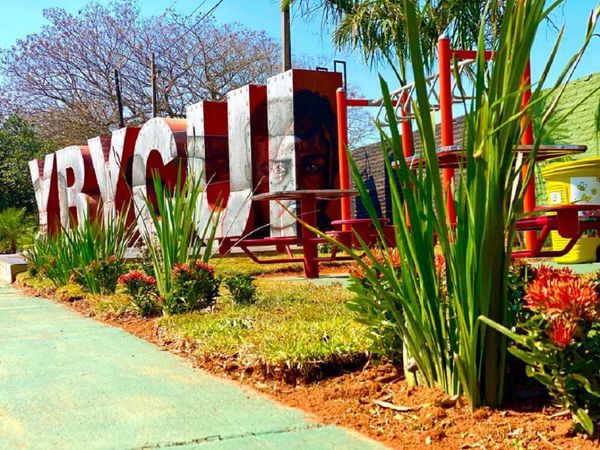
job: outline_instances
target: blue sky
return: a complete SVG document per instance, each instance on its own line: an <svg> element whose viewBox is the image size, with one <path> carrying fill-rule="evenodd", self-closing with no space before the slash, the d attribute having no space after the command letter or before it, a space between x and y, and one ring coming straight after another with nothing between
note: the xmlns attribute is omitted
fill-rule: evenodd
<svg viewBox="0 0 600 450"><path fill-rule="evenodd" d="M391 73L382 67L369 68L359 56L336 51L330 43L330 30L323 27L319 16L308 22L293 11L292 50L295 55L313 56L331 61L335 58L348 60L348 81L359 87L366 97L373 98L380 96L376 73L380 72L389 80L393 79ZM79 0L0 0L0 47L9 46L18 39L39 30L45 23L42 13L44 8L59 6L75 13L86 2ZM215 13L217 21L224 23L239 22L251 28L264 30L275 39L279 39L281 30L279 0L224 0ZM551 74L550 81L557 76L561 68L576 50L582 41L589 13L596 4L596 0L566 0L565 5L553 15L554 22L559 25L565 24L566 30L563 44L554 70ZM138 0L144 15L162 14L164 10L174 3L173 8L182 14L190 14L203 0L142 0ZM558 33L547 27L542 28L537 38L532 57L533 79L540 73L542 64L549 53ZM576 73L575 78L600 71L600 38L595 38ZM213 5L216 0L205 0L201 10L205 11Z"/></svg>

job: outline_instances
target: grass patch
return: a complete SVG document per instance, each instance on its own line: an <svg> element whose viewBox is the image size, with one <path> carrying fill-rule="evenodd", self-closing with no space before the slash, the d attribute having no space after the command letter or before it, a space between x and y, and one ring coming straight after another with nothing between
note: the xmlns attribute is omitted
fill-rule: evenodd
<svg viewBox="0 0 600 450"><path fill-rule="evenodd" d="M226 277L241 274L257 276L283 272L296 271L301 273L303 270L303 266L302 262L294 263L259 264L253 261L245 255L239 254L230 254L225 257L214 257L209 261L211 265L215 266L216 274ZM348 262L339 261L335 262L324 262L320 263L320 267L339 267L346 266ZM281 254L271 253L262 253L261 259L273 259L285 257ZM322 254L321 256L330 256Z"/></svg>
<svg viewBox="0 0 600 450"><path fill-rule="evenodd" d="M54 284L48 279L36 275L32 275L29 271L26 271L16 275L16 283L21 284L28 287L40 290L54 290L55 288Z"/></svg>
<svg viewBox="0 0 600 450"><path fill-rule="evenodd" d="M76 284L70 284L56 288L52 282L46 278L41 277L37 275L31 275L28 271L17 275L17 282L22 285L33 289L44 295L52 297L61 302L75 302L84 300L89 304L91 311L95 316L102 317L112 316L117 317L134 310L131 299L124 293L118 289L117 293L108 295L87 293L83 288Z"/></svg>
<svg viewBox="0 0 600 450"><path fill-rule="evenodd" d="M259 367L271 374L281 373L284 378L297 377L310 378L318 376L323 372L363 360L370 343L367 328L356 322L343 304L352 295L343 285L333 284L325 287L303 282L289 282L270 280L257 280L257 302L251 305L235 305L228 296L222 297L212 313L200 312L162 318L159 323L170 337L177 339L190 339L195 340L199 356L215 356L228 359L244 367Z"/></svg>
<svg viewBox="0 0 600 450"><path fill-rule="evenodd" d="M110 295L94 294L88 294L86 298L95 314L100 317L105 317L109 316L118 317L133 311L132 301L128 295L120 293Z"/></svg>

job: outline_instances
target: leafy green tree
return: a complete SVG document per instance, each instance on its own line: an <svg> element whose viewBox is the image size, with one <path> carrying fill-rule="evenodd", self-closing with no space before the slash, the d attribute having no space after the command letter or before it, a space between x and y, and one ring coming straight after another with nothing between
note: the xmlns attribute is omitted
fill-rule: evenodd
<svg viewBox="0 0 600 450"><path fill-rule="evenodd" d="M5 253L13 253L30 245L33 241L35 229L35 222L32 217L27 215L24 208L15 208L11 207L0 211L0 254Z"/></svg>
<svg viewBox="0 0 600 450"><path fill-rule="evenodd" d="M10 207L24 208L29 212L35 211L36 206L29 168L28 161L42 156L52 150L52 145L40 139L30 124L25 120L17 116L9 116L0 126L0 211Z"/></svg>

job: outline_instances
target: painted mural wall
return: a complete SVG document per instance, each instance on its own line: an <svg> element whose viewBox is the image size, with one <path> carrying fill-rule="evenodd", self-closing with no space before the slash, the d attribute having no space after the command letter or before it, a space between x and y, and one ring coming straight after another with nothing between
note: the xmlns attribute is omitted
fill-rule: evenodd
<svg viewBox="0 0 600 450"><path fill-rule="evenodd" d="M29 163L39 214L40 227L43 232L54 234L81 223L88 215L102 214L105 221L113 220L117 214L128 214L131 221L137 220L138 230L150 224L147 198L154 199L153 176L157 173L168 189L173 189L177 179L192 175L201 178L205 189L198 203L198 226L202 227L211 210L220 210L217 237L238 237L295 236L298 232L296 221L286 208L296 214L303 214L292 201L283 207L275 202L254 202L253 195L267 192L335 188L339 186L335 93L342 85L342 77L340 73L303 70L291 70L269 79L266 86L248 85L230 92L225 102L202 101L187 107L187 118L153 118L140 127L129 127L116 130L109 136L100 136L89 139L86 145L73 145ZM324 230L340 215L338 202L319 205L318 223Z"/></svg>

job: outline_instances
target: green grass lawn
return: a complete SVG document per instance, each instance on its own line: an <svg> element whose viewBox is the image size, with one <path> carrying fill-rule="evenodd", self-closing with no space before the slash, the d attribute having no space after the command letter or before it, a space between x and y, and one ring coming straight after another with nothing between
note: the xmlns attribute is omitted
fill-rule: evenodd
<svg viewBox="0 0 600 450"><path fill-rule="evenodd" d="M218 275L227 276L240 274L257 275L262 275L294 270L301 272L303 268L302 262L292 263L258 264L246 256L241 254L236 254L225 257L219 257L211 258L210 264L214 265ZM348 262L327 262L319 264L320 266L337 267L348 264ZM281 254L272 254L267 256L261 255L261 259L278 258L286 257ZM320 256L329 256L327 253Z"/></svg>
<svg viewBox="0 0 600 450"><path fill-rule="evenodd" d="M261 367L268 370L284 369L301 376L310 376L326 367L340 366L362 358L370 344L367 328L355 321L343 303L353 294L341 285L316 286L311 283L268 280L257 280L257 302L250 306L234 305L227 295L222 296L212 312L199 312L162 318L159 323L172 338L193 339L197 344L197 353L207 355L217 355L222 358L229 358L243 366Z"/></svg>

